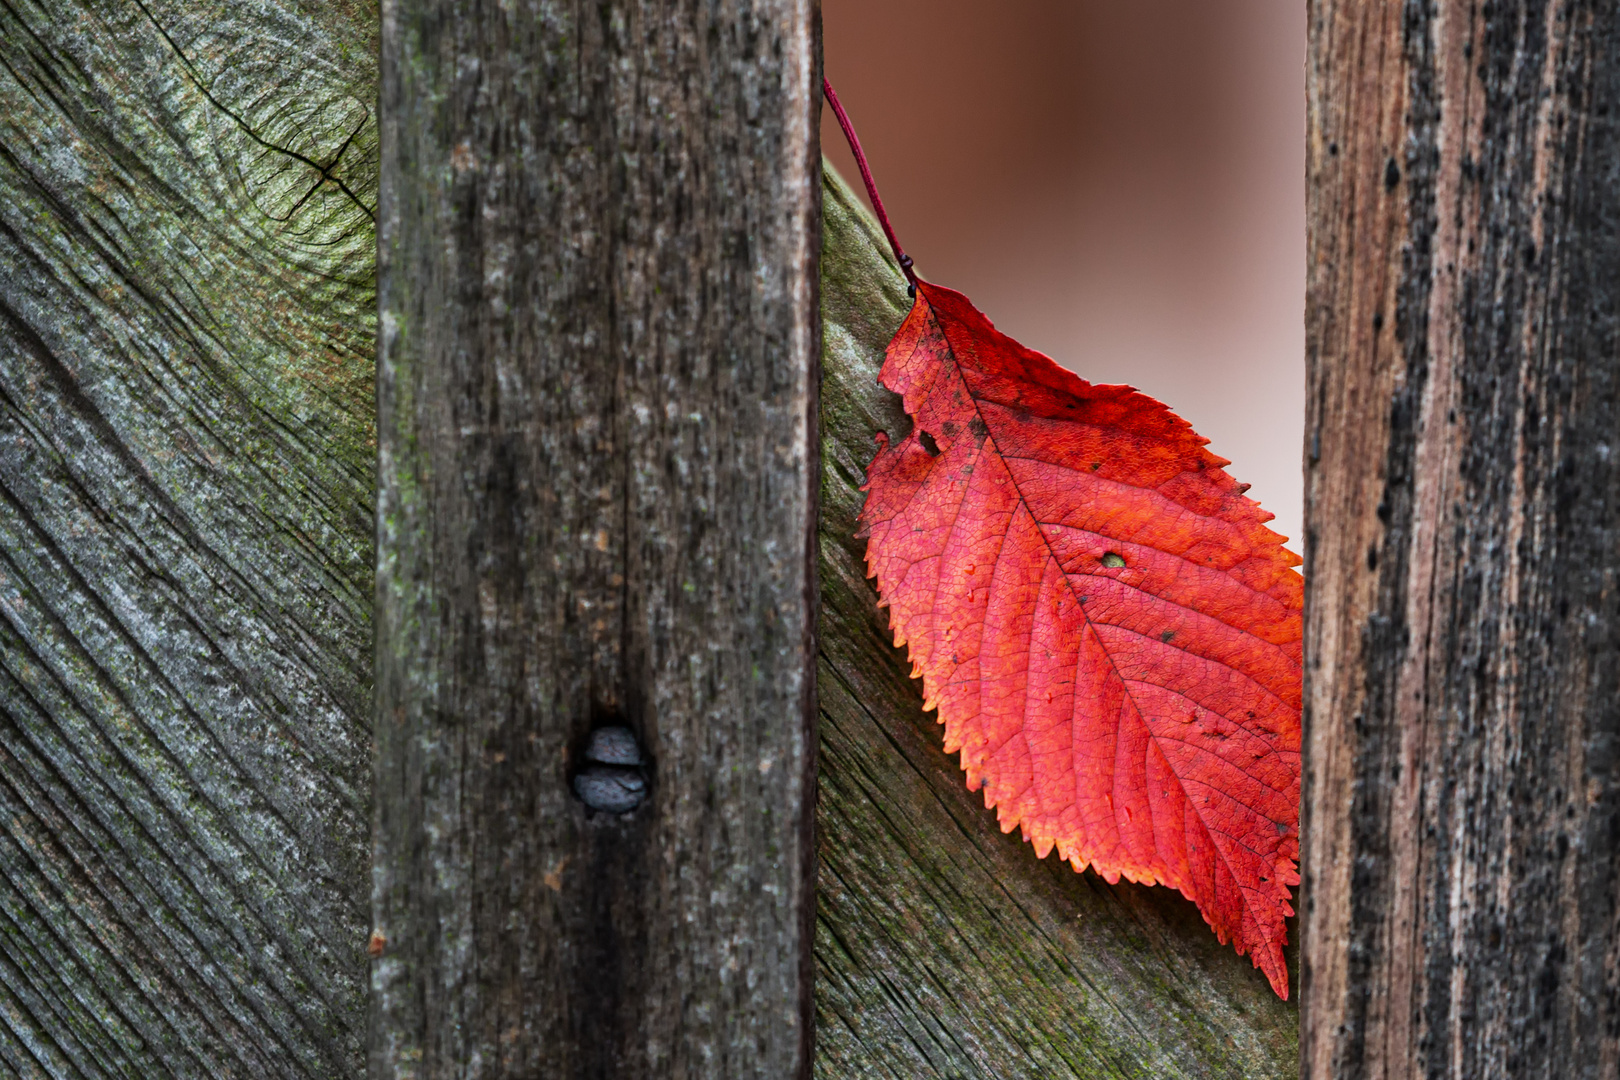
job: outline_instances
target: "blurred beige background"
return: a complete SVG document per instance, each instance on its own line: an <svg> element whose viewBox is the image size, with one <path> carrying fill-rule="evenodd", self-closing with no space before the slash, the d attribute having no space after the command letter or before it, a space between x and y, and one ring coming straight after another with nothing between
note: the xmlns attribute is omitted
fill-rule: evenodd
<svg viewBox="0 0 1620 1080"><path fill-rule="evenodd" d="M1296 540L1302 536L1304 4L1294 0L823 0L826 71L855 123L897 233L924 277L965 293L1004 331L1094 382L1127 382L1161 399L1190 421L1276 519L1271 527ZM857 189L860 181L830 110L824 110L822 141L830 159Z"/></svg>

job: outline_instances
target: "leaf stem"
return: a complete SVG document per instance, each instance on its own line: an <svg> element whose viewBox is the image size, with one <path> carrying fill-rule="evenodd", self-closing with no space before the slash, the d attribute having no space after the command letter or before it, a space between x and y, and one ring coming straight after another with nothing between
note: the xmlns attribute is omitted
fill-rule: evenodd
<svg viewBox="0 0 1620 1080"><path fill-rule="evenodd" d="M908 295L915 296L917 279L912 267L914 262L903 250L892 227L874 181L858 137L830 82L824 76L823 83L824 93L848 142L860 172L867 192L885 235L908 282Z"/></svg>

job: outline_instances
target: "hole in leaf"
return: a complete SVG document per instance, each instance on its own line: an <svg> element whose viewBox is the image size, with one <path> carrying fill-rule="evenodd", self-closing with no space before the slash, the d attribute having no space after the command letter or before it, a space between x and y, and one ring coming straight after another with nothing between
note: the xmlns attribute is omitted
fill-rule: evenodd
<svg viewBox="0 0 1620 1080"><path fill-rule="evenodd" d="M927 453L932 457L936 457L940 455L941 451L936 441L932 435L925 430L919 430L919 440Z"/></svg>
<svg viewBox="0 0 1620 1080"><path fill-rule="evenodd" d="M1126 566L1126 562L1122 555L1115 552L1106 552L1101 556L1101 560L1102 565L1112 568L1122 568Z"/></svg>

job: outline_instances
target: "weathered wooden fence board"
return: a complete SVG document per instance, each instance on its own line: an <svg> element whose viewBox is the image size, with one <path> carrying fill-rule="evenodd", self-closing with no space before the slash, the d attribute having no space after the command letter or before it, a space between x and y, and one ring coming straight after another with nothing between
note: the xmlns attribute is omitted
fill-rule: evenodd
<svg viewBox="0 0 1620 1080"><path fill-rule="evenodd" d="M360 5L30 0L0 6L0 1074L60 1077L327 1077L356 1075L361 1063L369 834L373 423L373 228L377 138L371 18Z"/></svg>
<svg viewBox="0 0 1620 1080"><path fill-rule="evenodd" d="M374 981L373 1077L652 1077L700 1080L807 1077L811 1066L816 583L815 570L819 55L815 8L805 0L630 0L599 5L499 6L451 0L399 0L384 8L379 380L378 758L375 923L385 941ZM592 812L569 787L593 728L628 727L650 758L645 801L622 815Z"/></svg>
<svg viewBox="0 0 1620 1080"><path fill-rule="evenodd" d="M1307 551L1305 826L1304 1075L1318 1079L1596 1077L1620 1075L1620 454L1620 201L1620 10L1613 3L1449 0L1400 6L1312 0L1308 64Z"/></svg>

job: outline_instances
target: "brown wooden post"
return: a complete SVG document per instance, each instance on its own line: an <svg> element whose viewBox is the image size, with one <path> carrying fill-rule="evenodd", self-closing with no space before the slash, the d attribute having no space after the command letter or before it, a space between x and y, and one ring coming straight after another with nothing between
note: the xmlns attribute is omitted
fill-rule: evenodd
<svg viewBox="0 0 1620 1080"><path fill-rule="evenodd" d="M1620 384L1620 213L1620 13L1610 4L1528 2L1382 4L1315 0L1310 5L1308 180L1307 671L1302 1054L1307 1078L1613 1076L1620 1066L1620 679Z"/></svg>
<svg viewBox="0 0 1620 1080"><path fill-rule="evenodd" d="M816 572L819 14L812 0L487 5L450 0L396 0L383 13L383 182L380 208L378 738L372 1077L806 1077L811 1049ZM639 747L585 761L593 730L626 727ZM578 794L595 773L618 794L594 810Z"/></svg>

